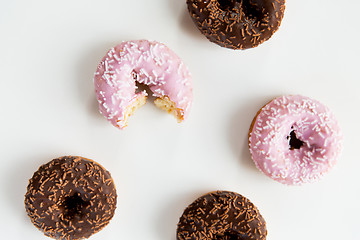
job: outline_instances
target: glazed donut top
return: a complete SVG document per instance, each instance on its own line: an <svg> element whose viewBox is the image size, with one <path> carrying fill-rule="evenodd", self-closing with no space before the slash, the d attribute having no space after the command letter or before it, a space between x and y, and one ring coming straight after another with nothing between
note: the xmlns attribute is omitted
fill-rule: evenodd
<svg viewBox="0 0 360 240"><path fill-rule="evenodd" d="M55 159L46 164L42 165L34 174L30 180L25 197L25 204L26 210L34 225L38 228L43 231L45 235L57 239L71 240L87 238L107 225L114 214L116 206L116 190L112 179L109 172L97 163L85 158L79 157L67 156Z"/></svg>
<svg viewBox="0 0 360 240"><path fill-rule="evenodd" d="M248 199L237 193L225 191L217 191L204 195L196 200L186 208L180 219L177 230L177 240L214 240L232 240L236 239L247 240L265 240L267 233L265 221L256 207Z"/></svg>
<svg viewBox="0 0 360 240"><path fill-rule="evenodd" d="M333 113L325 106L319 102L299 95L293 96L283 96L275 99L262 108L257 116L253 121L252 132L250 132L249 143L251 155L258 168L268 176L282 183L296 185L317 180L336 163L342 149L342 133L338 123Z"/></svg>
<svg viewBox="0 0 360 240"><path fill-rule="evenodd" d="M285 7L285 0L187 0L188 9L193 20L201 32L211 41L223 47L234 49L246 49L255 47L267 40L272 36L274 32L278 30L284 15Z"/></svg>
<svg viewBox="0 0 360 240"><path fill-rule="evenodd" d="M178 56L164 44L155 41L141 40L123 42L111 49L110 49L99 65L94 77L94 81L96 93L99 104L100 111L115 127L122 128L126 126L125 116L129 106L141 96L147 96L146 92L135 93L137 89L136 82L147 85L150 89L155 97L168 97L180 111L180 120L186 119L192 104L192 79L189 70Z"/></svg>

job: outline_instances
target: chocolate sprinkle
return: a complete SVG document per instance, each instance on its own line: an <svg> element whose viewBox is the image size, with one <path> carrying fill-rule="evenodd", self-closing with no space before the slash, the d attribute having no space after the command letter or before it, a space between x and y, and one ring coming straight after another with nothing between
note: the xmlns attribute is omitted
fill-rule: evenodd
<svg viewBox="0 0 360 240"><path fill-rule="evenodd" d="M89 159L79 157L65 156L53 160L48 163L41 166L34 174L30 180L25 197L25 207L28 215L35 226L44 232L45 235L56 239L67 240L71 240L87 238L99 231L108 224L115 212L117 196L115 186L111 177L110 173L97 163Z"/></svg>
<svg viewBox="0 0 360 240"><path fill-rule="evenodd" d="M267 40L278 30L284 15L285 7L285 0L187 0L188 8L190 15L200 31L211 41L223 47L234 49L246 49L255 47Z"/></svg>
<svg viewBox="0 0 360 240"><path fill-rule="evenodd" d="M178 223L177 232L177 240L265 240L267 234L266 223L256 207L248 199L237 193L225 191L217 191L204 195L196 200L186 208Z"/></svg>

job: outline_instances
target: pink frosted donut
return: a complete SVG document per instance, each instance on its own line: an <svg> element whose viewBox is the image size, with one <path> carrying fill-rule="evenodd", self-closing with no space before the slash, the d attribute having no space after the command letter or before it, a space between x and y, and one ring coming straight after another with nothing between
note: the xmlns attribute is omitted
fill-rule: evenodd
<svg viewBox="0 0 360 240"><path fill-rule="evenodd" d="M341 130L332 112L325 106L319 102L306 97L296 95L294 96L284 96L274 99L262 108L255 117L250 128L249 135L249 146L251 155L257 167L265 174L271 178L279 182L290 185L299 185L303 183L314 182L334 166L341 152L343 139Z"/></svg>
<svg viewBox="0 0 360 240"><path fill-rule="evenodd" d="M187 117L192 104L192 79L187 67L177 55L162 43L144 40L138 40L123 42L109 50L100 63L95 74L94 81L95 89L100 111L113 125L121 129L127 126L127 119L134 111L146 103L147 94L145 90L137 92L138 87L137 84L147 85L151 92L157 98L154 102L156 106L167 111L175 116L179 122L183 121Z"/></svg>

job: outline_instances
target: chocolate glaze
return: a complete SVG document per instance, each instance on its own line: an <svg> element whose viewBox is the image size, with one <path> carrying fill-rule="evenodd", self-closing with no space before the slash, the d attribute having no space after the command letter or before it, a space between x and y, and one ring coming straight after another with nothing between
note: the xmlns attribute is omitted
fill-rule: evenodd
<svg viewBox="0 0 360 240"><path fill-rule="evenodd" d="M223 47L234 49L246 49L255 47L267 40L278 30L284 15L285 7L285 0L187 0L188 9L191 17L201 32L211 41Z"/></svg>
<svg viewBox="0 0 360 240"><path fill-rule="evenodd" d="M110 173L94 161L80 157L65 156L60 158L55 159L46 164L42 165L34 174L30 180L25 197L25 208L33 224L38 228L43 231L45 235L57 239L71 240L87 238L107 225L114 214L117 196L115 186L111 177Z"/></svg>
<svg viewBox="0 0 360 240"><path fill-rule="evenodd" d="M256 207L248 199L237 193L225 191L218 191L204 195L196 200L186 208L178 223L177 232L177 240L261 240L265 240L267 233L265 220L263 218Z"/></svg>

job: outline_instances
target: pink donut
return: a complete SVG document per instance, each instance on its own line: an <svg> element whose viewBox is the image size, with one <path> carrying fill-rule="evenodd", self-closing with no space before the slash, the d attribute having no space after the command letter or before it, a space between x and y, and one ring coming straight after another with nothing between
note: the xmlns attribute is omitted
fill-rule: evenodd
<svg viewBox="0 0 360 240"><path fill-rule="evenodd" d="M156 106L167 111L175 116L179 122L183 121L187 117L192 104L192 79L187 67L176 54L163 44L155 41L140 40L123 42L109 50L100 63L95 74L94 81L96 95L99 103L99 110L113 125L121 129L127 126L127 119L134 111L146 103L147 94L145 90L141 92L137 92L138 87L137 84L144 84L148 86L151 91L153 96L157 97L154 102Z"/></svg>
<svg viewBox="0 0 360 240"><path fill-rule="evenodd" d="M251 155L258 169L271 178L279 182L290 185L300 185L304 183L314 182L334 166L342 150L343 143L343 138L341 130L332 112L325 106L319 102L303 96L296 95L294 96L284 96L274 99L262 108L255 117L250 128L249 135L249 147Z"/></svg>

